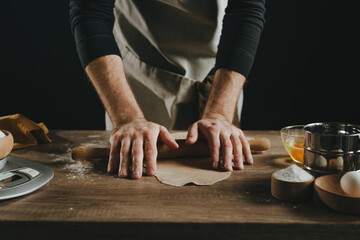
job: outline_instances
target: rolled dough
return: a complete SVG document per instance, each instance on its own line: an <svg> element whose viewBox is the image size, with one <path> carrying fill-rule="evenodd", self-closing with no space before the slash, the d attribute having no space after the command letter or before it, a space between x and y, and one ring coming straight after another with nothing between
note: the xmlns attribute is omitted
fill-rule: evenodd
<svg viewBox="0 0 360 240"><path fill-rule="evenodd" d="M155 176L161 183L173 186L183 186L187 184L192 183L196 185L211 185L217 182L227 179L231 174L231 172L228 172L219 170L215 170L211 168L209 163L210 159L208 158L175 158L173 159L158 159L157 164L157 172ZM187 135L187 131L179 131L171 133L173 137L177 140L185 140ZM246 138L249 140L254 138Z"/></svg>
<svg viewBox="0 0 360 240"><path fill-rule="evenodd" d="M228 172L217 170L211 169L209 162L209 158L183 158L181 159L158 160L157 165L157 172L155 176L161 183L173 186L183 186L187 184L192 183L198 185L211 185L217 182L224 180L230 176L232 172Z"/></svg>

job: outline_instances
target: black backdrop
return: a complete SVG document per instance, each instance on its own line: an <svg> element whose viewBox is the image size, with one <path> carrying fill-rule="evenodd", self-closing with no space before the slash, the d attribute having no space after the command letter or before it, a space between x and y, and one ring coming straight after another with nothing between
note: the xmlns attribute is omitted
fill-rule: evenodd
<svg viewBox="0 0 360 240"><path fill-rule="evenodd" d="M242 115L242 129L270 129L277 130L286 125L301 124L319 121L337 121L360 124L359 103L360 77L359 42L359 1L307 0L300 1L290 0L268 0L265 26L253 68L245 88L245 100ZM32 1L4 1L1 6L0 65L0 116L16 113L20 113L37 122L43 122L51 129L104 129L104 109L95 91L87 79L79 62L70 28L68 13L68 1L48 1L44 0Z"/></svg>

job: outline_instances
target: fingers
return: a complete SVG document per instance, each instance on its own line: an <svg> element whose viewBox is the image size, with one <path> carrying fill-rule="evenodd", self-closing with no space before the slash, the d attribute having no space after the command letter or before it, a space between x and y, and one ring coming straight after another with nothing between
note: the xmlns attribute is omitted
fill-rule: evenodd
<svg viewBox="0 0 360 240"><path fill-rule="evenodd" d="M187 138L187 139L185 143L186 144L193 144L197 141L198 137L198 125L199 124L195 123L191 125L188 131Z"/></svg>
<svg viewBox="0 0 360 240"><path fill-rule="evenodd" d="M157 150L156 141L157 143L158 134L154 133L154 132L149 131L145 133L144 140L144 146L146 162L146 174L150 176L151 176L155 175L156 171L156 164Z"/></svg>
<svg viewBox="0 0 360 240"><path fill-rule="evenodd" d="M220 135L221 143L222 155L223 165L224 169L228 171L232 171L233 170L232 165L232 157L233 147L232 143L228 134L221 133Z"/></svg>
<svg viewBox="0 0 360 240"><path fill-rule="evenodd" d="M154 123L143 121L135 121L116 129L110 140L111 146L108 168L108 172L114 172L118 167L118 176L122 177L126 177L130 176L136 179L141 178L143 171L143 163L144 155L147 162L147 175L154 175L156 171L157 144L157 139L161 130L161 139L169 146L176 149L178 146L174 138L170 134L165 127L162 127Z"/></svg>
<svg viewBox="0 0 360 240"><path fill-rule="evenodd" d="M243 132L240 129L239 133L240 139L242 145L242 149L246 160L248 164L253 164L253 158L251 152L250 146Z"/></svg>
<svg viewBox="0 0 360 240"><path fill-rule="evenodd" d="M217 169L219 166L219 151L221 146L220 143L219 134L219 130L214 126L212 126L209 130L209 135L207 135L207 138L210 152L211 160L211 164L214 169Z"/></svg>
<svg viewBox="0 0 360 240"><path fill-rule="evenodd" d="M160 131L159 136L163 143L170 147L175 149L179 147L172 135L171 135L165 127L161 126L160 127Z"/></svg>
<svg viewBox="0 0 360 240"><path fill-rule="evenodd" d="M124 138L123 139L121 143L120 157L119 170L118 176L121 177L127 177L129 174L129 155L131 144L131 140L128 136Z"/></svg>
<svg viewBox="0 0 360 240"><path fill-rule="evenodd" d="M242 169L244 168L243 161L242 145L240 139L238 135L234 134L233 133L230 137L231 143L232 141L234 159L234 165L235 169Z"/></svg>
<svg viewBox="0 0 360 240"><path fill-rule="evenodd" d="M211 164L214 169L215 169L219 168L220 164L220 151L221 149L222 161L222 165L224 169L228 171L232 171L233 170L232 165L232 157L233 147L232 143L230 139L230 132L225 128L221 128L216 125L211 125L208 129L208 134L204 134L208 141L211 159Z"/></svg>
<svg viewBox="0 0 360 240"><path fill-rule="evenodd" d="M245 136L242 131L238 128L224 121L218 120L206 119L202 119L195 124L190 127L188 135L199 137L197 136L200 132L204 138L208 141L211 159L211 164L214 169L219 168L220 164L224 169L228 171L232 171L234 166L235 169L244 169L244 162L245 158L249 164L253 164L253 159L251 153L250 146ZM187 142L191 142L188 137ZM232 161L235 161L233 166ZM219 156L221 151L221 157Z"/></svg>
<svg viewBox="0 0 360 240"><path fill-rule="evenodd" d="M126 177L131 175L131 177L136 179L141 178L143 169L143 165L144 151L145 149L145 156L147 160L147 175L154 175L156 170L156 159L157 153L156 142L157 136L149 131L149 133L144 134L144 141L142 135L136 133L132 141L129 136L124 138L121 143L120 158L119 177ZM131 172L129 167L131 166Z"/></svg>
<svg viewBox="0 0 360 240"><path fill-rule="evenodd" d="M118 160L120 156L120 148L119 137L116 135L114 135L110 140L111 143L109 160L107 168L107 170L109 173L113 173L117 168L118 164Z"/></svg>
<svg viewBox="0 0 360 240"><path fill-rule="evenodd" d="M133 140L132 147L132 178L139 179L137 178L141 178L142 174L143 166L143 156L144 158L143 149L143 140L142 136L139 136L135 135L135 139Z"/></svg>

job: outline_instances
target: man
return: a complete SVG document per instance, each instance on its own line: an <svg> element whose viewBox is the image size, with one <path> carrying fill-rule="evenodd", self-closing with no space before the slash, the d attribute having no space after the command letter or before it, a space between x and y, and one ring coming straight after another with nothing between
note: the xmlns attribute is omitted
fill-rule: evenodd
<svg viewBox="0 0 360 240"><path fill-rule="evenodd" d="M108 172L118 171L119 177L141 178L143 159L146 158L146 175L154 175L156 171L157 143L158 138L170 147L177 148L177 144L166 129L188 129L187 144L194 144L200 136L208 141L211 156L211 164L214 169L221 167L229 171L233 171L232 158L236 169L243 169L245 160L249 165L253 163L249 145L242 131L232 123L234 119L238 126L242 104L242 87L251 68L264 22L265 6L264 0L175 0L115 0L81 0L70 0L70 15L72 28L81 62L98 93L108 114L107 129L113 128L110 140L111 145ZM211 89L208 98L206 92L210 85Z"/></svg>

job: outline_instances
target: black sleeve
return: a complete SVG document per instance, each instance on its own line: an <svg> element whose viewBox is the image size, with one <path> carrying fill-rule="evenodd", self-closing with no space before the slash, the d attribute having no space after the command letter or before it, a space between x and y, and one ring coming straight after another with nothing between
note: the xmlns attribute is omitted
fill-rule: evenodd
<svg viewBox="0 0 360 240"><path fill-rule="evenodd" d="M223 68L235 71L240 73L247 77L252 66L259 41L261 32L265 21L264 19L265 11L265 0L229 0L228 5L225 11L225 15L223 21L223 27L217 54L215 69Z"/></svg>
<svg viewBox="0 0 360 240"><path fill-rule="evenodd" d="M99 57L111 54L121 55L113 35L114 15L113 11L114 7L114 0L70 0L70 17L71 27L75 40L79 57L84 69L87 64Z"/></svg>

